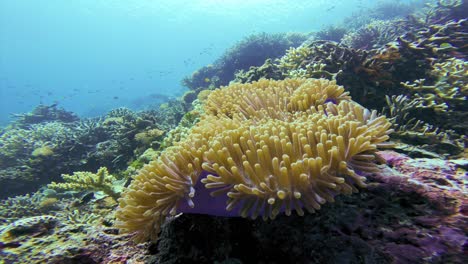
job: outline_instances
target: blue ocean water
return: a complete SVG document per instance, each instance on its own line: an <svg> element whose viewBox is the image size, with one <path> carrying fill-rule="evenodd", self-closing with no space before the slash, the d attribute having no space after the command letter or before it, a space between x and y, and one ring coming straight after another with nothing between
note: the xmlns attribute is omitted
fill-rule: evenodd
<svg viewBox="0 0 468 264"><path fill-rule="evenodd" d="M111 109L123 106L136 109L152 101L181 95L186 89L180 83L181 79L201 67L211 63L236 42L251 34L263 32L314 32L326 25L339 23L343 18L360 9L374 5L376 1L355 0L351 1L261 0L242 1L238 0L169 0L115 1L95 0L71 1L49 0L45 1L3 0L0 4L0 124L6 124L13 113L29 112L39 104L56 104L83 117L100 115Z"/></svg>

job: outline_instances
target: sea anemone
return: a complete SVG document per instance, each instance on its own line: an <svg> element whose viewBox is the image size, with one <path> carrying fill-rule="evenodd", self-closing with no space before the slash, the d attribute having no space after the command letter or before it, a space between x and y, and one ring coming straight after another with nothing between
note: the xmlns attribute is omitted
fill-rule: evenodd
<svg viewBox="0 0 468 264"><path fill-rule="evenodd" d="M333 202L336 194L350 194L358 191L357 187L365 187L365 178L357 173L373 172L377 170L377 148L386 146L391 124L386 119L352 101L346 91L334 82L323 79L289 79L278 81L264 79L250 84L235 84L213 91L205 103L205 113L200 120L191 130L187 138L176 146L166 149L158 159L145 166L135 178L122 196L117 214L117 226L121 231L134 233L138 241L157 238L161 225L167 217L182 212L188 212L230 216L237 215L254 218L261 216L265 219L273 219L283 211L289 216L293 210L299 215L304 215L304 209L312 214L326 202Z"/></svg>

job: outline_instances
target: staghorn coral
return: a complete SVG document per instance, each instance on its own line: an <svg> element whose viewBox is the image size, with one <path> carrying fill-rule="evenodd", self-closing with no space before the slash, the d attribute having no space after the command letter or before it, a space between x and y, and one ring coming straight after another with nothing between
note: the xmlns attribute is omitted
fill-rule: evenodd
<svg viewBox="0 0 468 264"><path fill-rule="evenodd" d="M419 107L424 108L433 108L436 112L449 110L458 109L464 109L468 93L468 62L455 58L451 58L444 62L434 64L434 69L431 74L438 80L434 85L425 85L425 79L416 80L412 85L408 82L402 84L404 87L411 90L415 97L415 99L421 102Z"/></svg>
<svg viewBox="0 0 468 264"><path fill-rule="evenodd" d="M283 72L284 76L289 77L297 76L311 78L321 78L334 79L338 82L350 83L349 79L354 79L357 72L359 75L359 68L368 56L368 52L363 50L354 50L339 44L335 42L318 40L303 45L296 49L292 48L288 50L286 54L281 58L277 60L279 69Z"/></svg>
<svg viewBox="0 0 468 264"><path fill-rule="evenodd" d="M468 130L468 126L458 121L466 119L468 108L466 102L468 95L468 63L459 59L452 58L443 62L435 63L433 69L430 74L430 78L434 81L422 79L417 80L412 83L406 82L402 84L410 94L412 99L419 103L414 107L426 112L426 115L421 115L421 119L444 129L452 129L461 134L467 134Z"/></svg>
<svg viewBox="0 0 468 264"><path fill-rule="evenodd" d="M283 74L277 64L273 63L272 59L267 59L263 65L257 67L251 66L248 71L241 70L236 73L234 82L243 83L248 83L259 80L262 78L280 80L285 78Z"/></svg>
<svg viewBox="0 0 468 264"><path fill-rule="evenodd" d="M126 182L117 180L114 176L108 173L107 168L101 167L95 174L90 172L74 172L73 175L63 174L62 177L65 181L65 183L59 183L53 182L47 185L49 189L60 190L77 190L81 191L86 190L97 191L101 191L113 198L117 199L120 195L123 185Z"/></svg>
<svg viewBox="0 0 468 264"><path fill-rule="evenodd" d="M0 201L0 224L4 222L10 222L21 218L46 214L51 214L51 211L58 210L62 209L62 205L56 201L50 200L55 198L44 196L44 193L37 192L33 194L29 194L13 197Z"/></svg>
<svg viewBox="0 0 468 264"><path fill-rule="evenodd" d="M464 145L463 138L458 135L452 130L444 130L427 123L418 118L421 114L419 110L421 102L416 99L411 99L406 96L400 95L396 96L386 97L388 106L383 109L392 124L395 131L392 135L392 138L412 145L412 147L406 146L402 143L398 148L406 152L408 150L412 156L428 155L432 157L439 157L436 153L448 157L455 157L463 153L464 149Z"/></svg>
<svg viewBox="0 0 468 264"><path fill-rule="evenodd" d="M103 217L99 215L92 212L83 212L77 209L73 209L75 210L65 210L58 215L65 219L65 221L66 221L75 226L92 225L96 224L98 222L102 221Z"/></svg>
<svg viewBox="0 0 468 264"><path fill-rule="evenodd" d="M338 84L345 86L356 101L368 107L379 108L385 106L385 95L395 95L402 94L405 88L399 83L424 78L428 78L427 74L431 71L434 60L451 56L464 57L466 52L462 43L466 42L463 32L467 24L463 19L457 22L451 21L444 24L411 28L407 20L384 21L367 27L376 29L377 40L378 46L391 40L397 40L386 44L383 48L370 50L354 49L338 43L327 41L313 41L305 43L298 48L288 50L285 56L279 59L273 64L255 67L237 76L237 81L243 82L258 80L262 77L281 79L288 77L324 78L336 80ZM354 45L361 48L371 42L365 40L364 44ZM395 31L379 30L385 27L391 27ZM403 31L409 32L398 38Z"/></svg>
<svg viewBox="0 0 468 264"><path fill-rule="evenodd" d="M314 34L316 39L319 40L324 40L331 41L340 42L344 35L348 32L348 28L344 26L340 25L341 26L333 25L328 25L328 26L322 29Z"/></svg>
<svg viewBox="0 0 468 264"><path fill-rule="evenodd" d="M395 41L397 37L403 34L405 30L403 20L398 19L396 20L374 20L362 27L356 30L349 32L342 38L340 43L346 46L351 47L357 49L363 49L367 50L379 48L390 42Z"/></svg>
<svg viewBox="0 0 468 264"><path fill-rule="evenodd" d="M422 14L413 15L412 19L413 19L412 23L416 24L427 25L444 23L451 20L457 20L466 18L466 11L468 7L468 2L463 0L438 0L426 3L426 8L422 9Z"/></svg>
<svg viewBox="0 0 468 264"><path fill-rule="evenodd" d="M188 87L189 89L197 91L208 88L213 89L222 85L227 85L233 78L236 72L241 70L245 71L254 66L260 66L266 59L270 58L274 59L284 55L284 51L289 48L298 46L307 39L307 35L300 33L277 33L273 34L261 33L253 34L240 41L229 49L225 51L223 55L215 61L213 65L208 65L196 71L190 76L185 77L182 81L183 86Z"/></svg>
<svg viewBox="0 0 468 264"><path fill-rule="evenodd" d="M435 58L443 58L447 59L453 57L461 59L466 59L468 50L468 34L465 33L468 31L468 19L461 19L457 21L451 20L441 24L434 24L421 28L416 32L409 32L397 39L401 47L407 49L419 57L428 59Z"/></svg>
<svg viewBox="0 0 468 264"><path fill-rule="evenodd" d="M178 144L163 151L158 159L145 166L134 179L119 201L116 225L121 231L133 233L138 241L157 238L160 227L169 216L182 212L191 212L224 215L236 215L274 219L282 210L288 215L295 211L300 215L304 214L303 208L310 212L317 210L327 201L332 202L337 194L350 194L358 190L356 186L365 187L364 179L354 171L367 172L378 171L375 162L379 158L375 153L378 147L385 147L391 125L386 119L352 101L343 88L328 80L287 79L283 81L263 80L250 84L234 84L212 92L205 103L205 112L200 121L191 130L187 138ZM207 196L207 189L216 189L210 193L213 197Z"/></svg>

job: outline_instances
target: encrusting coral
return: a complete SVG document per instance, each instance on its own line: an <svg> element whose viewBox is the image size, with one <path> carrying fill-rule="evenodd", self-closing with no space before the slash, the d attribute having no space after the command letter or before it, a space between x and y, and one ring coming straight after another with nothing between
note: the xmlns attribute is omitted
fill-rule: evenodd
<svg viewBox="0 0 468 264"><path fill-rule="evenodd" d="M375 172L378 168L375 162L380 160L376 152L378 148L388 146L387 140L391 125L384 116L378 116L376 111L370 111L351 100L347 92L333 81L322 79L289 79L277 81L263 79L250 84L235 84L213 91L205 103L205 113L184 141L165 150L158 159L145 166L134 179L119 201L121 206L116 213L117 219L116 225L124 232L134 233L136 240L156 239L161 225L167 217L182 212L210 213L216 215L236 215L274 219L281 211L289 215L293 211L302 216L305 209L310 212L317 210L326 202L334 202L334 195L358 192L356 186L365 187L365 178L357 173ZM213 189L210 197L206 195L207 189Z"/></svg>

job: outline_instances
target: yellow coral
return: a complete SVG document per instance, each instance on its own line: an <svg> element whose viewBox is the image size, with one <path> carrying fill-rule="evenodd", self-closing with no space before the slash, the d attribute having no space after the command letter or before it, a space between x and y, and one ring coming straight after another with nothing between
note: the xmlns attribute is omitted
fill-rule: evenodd
<svg viewBox="0 0 468 264"><path fill-rule="evenodd" d="M47 145L45 145L40 147L39 147L33 150L34 151L30 154L34 157L46 157L50 156L54 154L53 148Z"/></svg>
<svg viewBox="0 0 468 264"><path fill-rule="evenodd" d="M288 216L294 210L300 215L304 214L303 208L314 213L325 201L333 201L335 195L340 193L347 194L358 191L355 186L364 187L365 178L356 174L355 169L364 172L376 171L377 148L386 146L390 125L386 118L364 108L351 100L343 88L328 80L290 79L284 81L262 80L249 84L234 84L212 92L205 103L205 113L184 141L164 151L157 161L152 162L143 168L122 196L117 214L117 225L122 231L135 233L137 240L155 239L163 222L167 216L176 214L179 204L186 201L190 207L196 206L192 200L196 194L193 186L200 181L209 189L214 189L212 196L227 195L226 211L238 208L240 216L275 218L283 209ZM205 171L210 174L200 180L201 171Z"/></svg>
<svg viewBox="0 0 468 264"><path fill-rule="evenodd" d="M86 190L97 191L101 191L110 196L116 199L120 196L121 189L125 181L118 181L113 175L109 174L107 168L101 167L95 174L90 172L74 172L73 175L63 174L62 177L65 181L64 183L59 183L53 182L46 187L51 189L66 190L76 190L81 191Z"/></svg>
<svg viewBox="0 0 468 264"><path fill-rule="evenodd" d="M143 144L148 145L160 138L163 134L164 136L164 131L156 128L135 134L135 140Z"/></svg>
<svg viewBox="0 0 468 264"><path fill-rule="evenodd" d="M304 45L296 48L291 48L287 50L285 55L281 58L278 60L279 64L279 68L285 71L295 70L299 69L304 62L305 61L309 59L313 53L313 50L309 47Z"/></svg>

